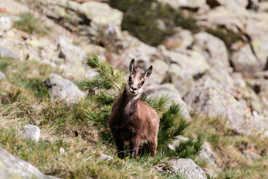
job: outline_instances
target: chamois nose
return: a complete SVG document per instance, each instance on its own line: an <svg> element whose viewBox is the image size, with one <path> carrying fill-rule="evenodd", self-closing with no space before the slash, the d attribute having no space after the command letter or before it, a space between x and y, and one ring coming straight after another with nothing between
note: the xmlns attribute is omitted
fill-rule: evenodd
<svg viewBox="0 0 268 179"><path fill-rule="evenodd" d="M130 87L130 92L133 93L138 89L136 88Z"/></svg>

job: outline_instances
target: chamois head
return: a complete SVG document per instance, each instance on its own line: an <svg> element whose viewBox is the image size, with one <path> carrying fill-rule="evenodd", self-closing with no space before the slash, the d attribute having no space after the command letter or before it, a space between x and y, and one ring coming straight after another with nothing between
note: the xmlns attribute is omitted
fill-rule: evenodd
<svg viewBox="0 0 268 179"><path fill-rule="evenodd" d="M135 61L136 60L132 59L129 66L130 75L129 76L127 86L127 91L130 95L135 96L142 94L143 88L143 86L147 78L151 75L152 71L152 66L151 66L146 70L145 71L140 68L137 66L135 66Z"/></svg>

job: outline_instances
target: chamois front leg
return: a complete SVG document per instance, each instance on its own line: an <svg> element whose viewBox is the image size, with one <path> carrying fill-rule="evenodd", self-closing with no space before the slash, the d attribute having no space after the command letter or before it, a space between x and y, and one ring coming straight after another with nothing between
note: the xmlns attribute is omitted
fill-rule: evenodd
<svg viewBox="0 0 268 179"><path fill-rule="evenodd" d="M133 157L136 158L138 154L139 150L140 142L139 138L136 136L134 137L130 140L130 149Z"/></svg>
<svg viewBox="0 0 268 179"><path fill-rule="evenodd" d="M124 143L121 139L117 137L115 140L116 145L117 149L117 154L119 158L124 158L125 154L124 156Z"/></svg>

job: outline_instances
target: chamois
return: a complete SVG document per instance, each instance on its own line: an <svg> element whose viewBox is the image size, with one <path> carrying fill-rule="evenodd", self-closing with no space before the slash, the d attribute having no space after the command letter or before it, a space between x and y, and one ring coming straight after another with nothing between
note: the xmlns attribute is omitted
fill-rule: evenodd
<svg viewBox="0 0 268 179"><path fill-rule="evenodd" d="M136 158L139 151L139 147L143 144L147 143L151 152L154 157L157 152L157 148L159 124L160 120L156 111L151 107L147 103L140 100L142 94L144 82L148 79L152 72L152 65L145 71L135 65L135 61L136 60L132 59L129 66L130 76L129 74L128 82L122 93L117 100L113 105L111 115L109 120L109 124L112 134L114 140L117 148L117 153L120 158L124 158L124 142L129 142L130 151L132 155Z"/></svg>

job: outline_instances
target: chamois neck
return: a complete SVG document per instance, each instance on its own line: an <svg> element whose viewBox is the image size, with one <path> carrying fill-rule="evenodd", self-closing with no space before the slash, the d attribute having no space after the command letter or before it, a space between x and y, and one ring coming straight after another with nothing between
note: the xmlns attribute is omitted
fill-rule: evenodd
<svg viewBox="0 0 268 179"><path fill-rule="evenodd" d="M121 99L121 106L123 107L130 103L135 103L140 99L140 95L136 95L136 96L131 95L128 93L126 87L123 92L120 101Z"/></svg>

